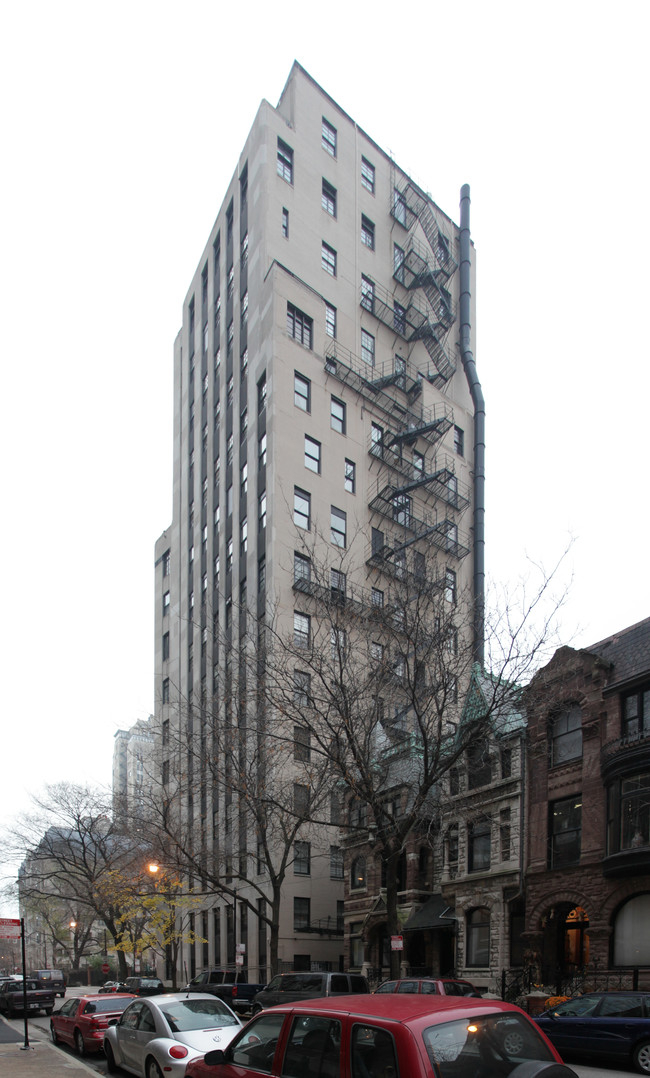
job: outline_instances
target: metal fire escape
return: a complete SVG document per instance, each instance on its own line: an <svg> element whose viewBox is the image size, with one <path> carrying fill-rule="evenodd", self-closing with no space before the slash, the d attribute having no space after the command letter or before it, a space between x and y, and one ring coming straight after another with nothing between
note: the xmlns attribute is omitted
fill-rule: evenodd
<svg viewBox="0 0 650 1078"><path fill-rule="evenodd" d="M399 187L395 185L391 210L392 217L410 234L403 257L394 267L394 279L410 293L420 290L425 299L425 304L418 304L411 298L407 304L396 306L405 313L405 338L409 343L422 340L432 363L426 373L427 379L437 385L445 384L455 372L456 362L446 336L457 316L447 285L457 267L451 246L434 215L429 201L410 180ZM416 222L420 224L427 241L426 245L421 244L412 233ZM378 318L386 322L386 318L376 311Z"/></svg>

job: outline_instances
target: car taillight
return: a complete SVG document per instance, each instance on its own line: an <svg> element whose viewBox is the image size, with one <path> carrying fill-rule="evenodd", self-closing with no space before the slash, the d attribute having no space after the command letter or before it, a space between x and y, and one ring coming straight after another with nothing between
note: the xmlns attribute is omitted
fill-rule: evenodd
<svg viewBox="0 0 650 1078"><path fill-rule="evenodd" d="M169 1055L173 1058L177 1059L181 1059L185 1058L188 1054L188 1049L181 1045L173 1045L169 1050Z"/></svg>
<svg viewBox="0 0 650 1078"><path fill-rule="evenodd" d="M232 992L232 996L233 998L237 996L237 985L233 985Z"/></svg>

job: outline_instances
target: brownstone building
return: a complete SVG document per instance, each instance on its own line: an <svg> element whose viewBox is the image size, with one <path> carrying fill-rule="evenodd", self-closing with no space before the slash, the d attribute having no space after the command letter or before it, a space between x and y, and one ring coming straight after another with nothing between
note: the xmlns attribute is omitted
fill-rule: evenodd
<svg viewBox="0 0 650 1078"><path fill-rule="evenodd" d="M594 983L604 971L631 971L650 965L650 618L585 649L560 648L548 665L537 674L525 693L528 728L527 850L525 879L526 907L524 939L527 963L544 984L562 983L582 972Z"/></svg>

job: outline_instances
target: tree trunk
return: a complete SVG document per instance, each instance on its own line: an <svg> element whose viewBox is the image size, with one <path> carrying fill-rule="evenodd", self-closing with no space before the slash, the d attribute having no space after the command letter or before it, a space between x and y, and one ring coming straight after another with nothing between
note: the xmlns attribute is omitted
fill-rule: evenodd
<svg viewBox="0 0 650 1078"><path fill-rule="evenodd" d="M281 893L280 885L274 885L271 906L270 945L269 951L270 967L268 974L268 981L278 972L279 928L280 904Z"/></svg>
<svg viewBox="0 0 650 1078"><path fill-rule="evenodd" d="M389 940L389 947L391 942L391 937L401 935L398 914L398 884L400 853L398 852L385 853L386 887L386 917ZM398 978L400 974L400 968L402 957L402 951L390 948L390 978Z"/></svg>

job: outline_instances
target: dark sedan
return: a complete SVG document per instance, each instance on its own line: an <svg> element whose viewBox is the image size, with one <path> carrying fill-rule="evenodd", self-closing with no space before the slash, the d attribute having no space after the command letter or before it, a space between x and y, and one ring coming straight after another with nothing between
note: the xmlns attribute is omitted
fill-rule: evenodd
<svg viewBox="0 0 650 1078"><path fill-rule="evenodd" d="M595 1057L604 1062L617 1062L631 1065L643 1074L650 1075L650 993L623 991L589 993L562 1003L538 1016L535 1021L563 1056L578 1056L585 1059Z"/></svg>

